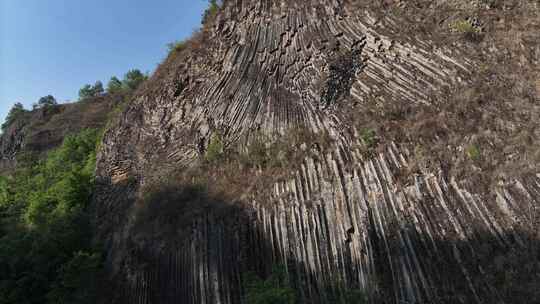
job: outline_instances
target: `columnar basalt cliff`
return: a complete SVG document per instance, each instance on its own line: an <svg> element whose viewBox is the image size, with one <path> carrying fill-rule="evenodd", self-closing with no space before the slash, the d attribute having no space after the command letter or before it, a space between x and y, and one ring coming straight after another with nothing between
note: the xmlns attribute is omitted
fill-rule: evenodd
<svg viewBox="0 0 540 304"><path fill-rule="evenodd" d="M486 171L479 163L484 152L469 142L480 134L478 125L469 134L466 127L492 117L491 106L471 103L465 106L450 98L470 88L493 53L473 52L476 42L441 42L427 34L405 35L405 18L377 14L370 6L352 1L311 1L227 0L213 20L179 52L170 55L105 135L97 166L98 185L95 203L97 232L107 251L107 264L114 289L105 302L124 303L245 303L242 274L248 270L267 275L273 264L283 264L302 303L335 303L336 296L350 290L364 290L371 303L517 303L514 296L529 295L531 303L539 300L535 292L511 294L502 288L495 265L511 255L516 262L524 251L538 258L538 225L540 201L540 178L537 159L520 149L525 161L508 153L502 170ZM300 129L315 134L319 141L287 147L304 155L295 165L282 169L264 188L250 183L250 176L244 178L246 187L235 196L192 198L201 196L196 189L183 196L163 190L162 196L177 201L174 213L160 207L157 199L146 199L146 189L157 183L175 183L172 172L187 171L203 162L205 153L218 133L224 146L247 150L254 139L263 138L269 143ZM510 90L528 116L530 143L538 143L539 130L533 116L538 112L537 87L513 86ZM539 272L538 261L529 260L528 266L516 270L523 289L532 289ZM368 121L370 111L386 111L402 109L380 124ZM497 130L514 130L520 126L515 120L499 117L492 121ZM538 64L538 46L535 42L523 60ZM140 222L141 214L153 208L147 204L158 204L147 222ZM474 178L488 174L494 178L490 183L479 185ZM427 124L414 125L421 114L432 115ZM410 138L408 131L408 117L413 117L410 129L418 132L418 138ZM253 170L253 179L268 174L263 167ZM464 118L456 123L449 122L453 115ZM428 149L443 142L442 149ZM467 175L454 168L466 167ZM492 130L485 124L481 132ZM180 178L175 186L181 188Z"/></svg>

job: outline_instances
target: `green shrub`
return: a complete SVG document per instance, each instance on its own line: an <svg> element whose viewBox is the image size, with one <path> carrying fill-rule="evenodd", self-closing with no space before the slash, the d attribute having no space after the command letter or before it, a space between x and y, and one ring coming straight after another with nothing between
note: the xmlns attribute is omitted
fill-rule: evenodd
<svg viewBox="0 0 540 304"><path fill-rule="evenodd" d="M205 11L203 14L202 23L203 25L213 19L213 18L217 13L220 7L220 6L217 0L210 0L209 2L209 6Z"/></svg>
<svg viewBox="0 0 540 304"><path fill-rule="evenodd" d="M346 291L342 297L342 299L341 303L350 304L363 304L367 303L367 299L366 294L361 290L357 289L354 289Z"/></svg>
<svg viewBox="0 0 540 304"><path fill-rule="evenodd" d="M216 133L212 134L212 135L205 154L205 158L207 162L212 163L216 163L222 159L224 155L224 146L222 138L219 134Z"/></svg>
<svg viewBox="0 0 540 304"><path fill-rule="evenodd" d="M97 253L92 253L81 251L77 251L70 260L61 267L58 272L59 277L53 286L51 290L47 295L48 302L58 304L68 304L72 303L83 304L90 304L97 303L98 287L98 281L102 268L102 263L101 256Z"/></svg>
<svg viewBox="0 0 540 304"><path fill-rule="evenodd" d="M112 76L110 80L107 85L107 93L112 94L116 94L121 92L122 90L122 83L116 76Z"/></svg>
<svg viewBox="0 0 540 304"><path fill-rule="evenodd" d="M103 85L101 81L96 81L94 85L93 86L89 84L84 85L79 91L78 96L79 94L79 100L83 100L88 98L95 97L102 95L104 92Z"/></svg>
<svg viewBox="0 0 540 304"><path fill-rule="evenodd" d="M465 20L458 20L451 25L451 29L452 29L457 32L462 33L468 33L477 32L477 30L469 21Z"/></svg>
<svg viewBox="0 0 540 304"><path fill-rule="evenodd" d="M24 113L26 112L22 103L18 102L13 105L13 106L8 113L6 117L5 121L1 126L1 130L4 131L18 118Z"/></svg>
<svg viewBox="0 0 540 304"><path fill-rule="evenodd" d="M169 51L169 53L172 52L180 52L185 49L186 45L185 41L176 41L167 44L167 47Z"/></svg>
<svg viewBox="0 0 540 304"><path fill-rule="evenodd" d="M144 74L139 70L137 69L132 69L134 70L129 70L125 75L122 82L124 88L132 91L136 90L139 86L141 84L146 80L148 79L148 76Z"/></svg>
<svg viewBox="0 0 540 304"><path fill-rule="evenodd" d="M283 267L275 266L270 276L265 279L263 279L254 273L250 272L244 274L242 279L246 292L246 300L247 304L294 304L296 301L296 293L294 289L290 287L288 275Z"/></svg>
<svg viewBox="0 0 540 304"><path fill-rule="evenodd" d="M450 24L450 27L451 31L459 33L464 37L469 40L474 41L478 41L479 38L481 38L481 29L470 21L468 20L458 20Z"/></svg>
<svg viewBox="0 0 540 304"><path fill-rule="evenodd" d="M56 105L57 103L56 99L51 95L46 95L48 96L44 96L39 99L38 102L33 104L33 109L34 109L51 106Z"/></svg>
<svg viewBox="0 0 540 304"><path fill-rule="evenodd" d="M376 138L376 134L374 130L370 129L362 129L360 133L360 136L363 142L368 148L372 148L376 145L377 141Z"/></svg>
<svg viewBox="0 0 540 304"><path fill-rule="evenodd" d="M467 147L465 151L467 155L471 160L476 161L480 159L481 155L480 149L475 145L471 145Z"/></svg>

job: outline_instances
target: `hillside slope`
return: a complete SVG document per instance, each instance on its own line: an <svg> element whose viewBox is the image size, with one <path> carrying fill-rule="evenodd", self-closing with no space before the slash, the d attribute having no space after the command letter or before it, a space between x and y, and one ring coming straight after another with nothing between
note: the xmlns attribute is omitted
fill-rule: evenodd
<svg viewBox="0 0 540 304"><path fill-rule="evenodd" d="M371 303L519 303L540 301L535 285L539 277L540 180L539 23L537 1L434 1L392 2L309 0L304 1L230 0L181 50L172 52L105 135L97 164L98 187L94 202L98 239L104 243L113 288L105 303L245 303L246 284L242 274L252 271L264 277L269 274L273 265L283 266L300 303L341 303L350 290L364 291Z"/></svg>
<svg viewBox="0 0 540 304"><path fill-rule="evenodd" d="M101 129L105 126L109 118L109 113L121 102L121 96L110 96L106 96L93 98L78 102L45 107L30 111L25 112L12 123L7 128L0 138L0 170L5 174L8 170L16 165L16 158L28 154L42 155L51 149L59 146L67 134L75 134L85 129L90 128Z"/></svg>

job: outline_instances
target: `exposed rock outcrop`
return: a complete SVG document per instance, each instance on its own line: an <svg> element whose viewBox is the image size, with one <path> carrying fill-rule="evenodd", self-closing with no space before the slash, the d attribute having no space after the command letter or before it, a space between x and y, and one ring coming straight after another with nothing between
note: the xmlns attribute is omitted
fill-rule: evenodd
<svg viewBox="0 0 540 304"><path fill-rule="evenodd" d="M377 149L370 149L370 140L345 116L357 104L379 101L405 108L412 105L430 105L448 94L448 89L467 85L480 63L468 53L470 45L441 45L428 40L429 36L401 36L400 22L391 16L375 17L368 8L348 1L235 1L226 1L214 22L192 41L188 52L171 55L136 97L114 126L106 132L97 167L99 184L95 202L97 229L108 251L107 264L116 288L111 303L243 303L241 274L250 269L265 275L273 264L284 264L303 303L329 303L347 289L365 289L373 303L511 303L490 272L496 260L524 250L538 250L538 224L540 201L540 175L533 170L520 172L483 192L449 173L442 164L413 169L419 153L389 139ZM188 168L200 162L200 153L218 130L226 145L242 145L255 136L280 137L297 127L331 136L330 148L304 147L306 156L284 180L276 180L266 196L246 188L243 196L222 204L237 206L224 216L216 204L207 206L165 241L157 238L160 227L148 222L146 237L134 232L144 187L158 178L166 181L171 168ZM538 274L539 266L535 261L528 270L520 269L529 285Z"/></svg>
<svg viewBox="0 0 540 304"><path fill-rule="evenodd" d="M75 103L63 104L43 107L32 111L25 112L8 127L0 138L0 170L4 171L14 167L16 163L16 156L26 153L32 153L38 155L58 146L62 143L64 137L69 134L74 134L86 128L94 128L99 129L104 127L109 118L109 114L120 101L120 96L106 96L102 97L98 97Z"/></svg>

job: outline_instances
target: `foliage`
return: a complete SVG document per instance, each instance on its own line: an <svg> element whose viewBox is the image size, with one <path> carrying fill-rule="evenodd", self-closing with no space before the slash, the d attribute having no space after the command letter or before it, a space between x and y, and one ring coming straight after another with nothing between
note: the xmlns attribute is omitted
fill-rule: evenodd
<svg viewBox="0 0 540 304"><path fill-rule="evenodd" d="M371 148L375 146L377 142L376 134L374 130L373 129L369 129L365 128L367 129L362 129L360 132L360 136L365 145L369 148Z"/></svg>
<svg viewBox="0 0 540 304"><path fill-rule="evenodd" d="M104 92L104 90L102 82L98 80L99 81L96 81L93 87L93 90L94 96L98 96L103 94Z"/></svg>
<svg viewBox="0 0 540 304"><path fill-rule="evenodd" d="M124 77L121 81L115 76L111 77L111 78L107 85L107 93L111 94L124 93L128 93L135 90L139 87L141 83L148 79L148 76L137 69L133 69L128 71L124 76Z"/></svg>
<svg viewBox="0 0 540 304"><path fill-rule="evenodd" d="M21 163L16 171L10 176L0 179L0 303L86 303L76 300L85 298L88 303L93 303L90 296L92 286L89 282L95 279L99 266L99 254L93 253L87 210L93 188L93 173L95 165L95 152L98 133L96 130L85 130L78 135L66 137L61 147L49 153L46 159L38 160L31 158Z"/></svg>
<svg viewBox="0 0 540 304"><path fill-rule="evenodd" d="M97 275L101 269L101 258L99 254L95 253L91 253L80 251L74 253L72 258L59 269L59 278L53 286L51 291L46 295L50 303L75 303L80 304L87 303L89 304L96 303L98 282L97 281Z"/></svg>
<svg viewBox="0 0 540 304"><path fill-rule="evenodd" d="M79 100L82 100L87 98L96 97L102 95L104 91L102 82L100 81L96 81L96 82L93 86L89 84L84 85L79 91Z"/></svg>
<svg viewBox="0 0 540 304"><path fill-rule="evenodd" d="M134 70L129 70L125 75L123 80L123 84L124 88L129 90L133 90L137 89L138 86L148 78L148 76L144 74L139 70L137 69L132 69Z"/></svg>
<svg viewBox="0 0 540 304"><path fill-rule="evenodd" d="M480 149L475 145L471 145L467 147L465 152L470 159L475 161L480 159L481 153L480 154Z"/></svg>
<svg viewBox="0 0 540 304"><path fill-rule="evenodd" d="M360 130L360 137L364 145L361 149L362 153L366 156L372 156L378 144L378 139L375 130L368 128L364 128Z"/></svg>
<svg viewBox="0 0 540 304"><path fill-rule="evenodd" d="M169 52L174 52L172 51L179 52L180 52L185 49L186 45L185 41L173 41L175 42L168 43L167 46Z"/></svg>
<svg viewBox="0 0 540 304"><path fill-rule="evenodd" d="M478 25L478 24L473 23L473 21L466 19L462 19L454 22L450 24L450 29L451 31L456 32L462 35L467 39L473 41L478 41L481 36L481 29Z"/></svg>
<svg viewBox="0 0 540 304"><path fill-rule="evenodd" d="M1 130L4 131L22 114L26 112L22 103L18 102L13 105L13 106L8 113L6 117L5 121L1 126Z"/></svg>
<svg viewBox="0 0 540 304"><path fill-rule="evenodd" d="M41 97L38 101L36 105L35 103L33 106L34 109L39 108L55 105L57 104L57 102L55 98L51 95Z"/></svg>
<svg viewBox="0 0 540 304"><path fill-rule="evenodd" d="M107 93L112 94L120 93L122 90L122 83L116 76L112 76L110 80L107 85Z"/></svg>
<svg viewBox="0 0 540 304"><path fill-rule="evenodd" d="M331 303L356 304L363 304L368 303L368 301L366 295L362 290L356 289L351 289L349 290L340 290L336 296L334 296L336 297L331 299Z"/></svg>
<svg viewBox="0 0 540 304"><path fill-rule="evenodd" d="M80 100L91 97L93 96L93 92L92 87L90 84L86 84L80 89L78 94Z"/></svg>
<svg viewBox="0 0 540 304"><path fill-rule="evenodd" d="M242 281L246 289L246 300L247 304L294 304L296 301L296 293L289 283L288 275L283 267L275 266L272 271L272 272L268 278L263 279L251 271L243 275Z"/></svg>
<svg viewBox="0 0 540 304"><path fill-rule="evenodd" d="M456 21L450 25L451 29L457 32L462 33L476 33L479 31L470 21L466 20L458 20Z"/></svg>
<svg viewBox="0 0 540 304"><path fill-rule="evenodd" d="M362 304L367 303L367 298L364 292L360 290L356 289L352 289L345 292L342 303L351 304Z"/></svg>
<svg viewBox="0 0 540 304"><path fill-rule="evenodd" d="M217 0L210 0L209 3L209 7L207 8L203 14L202 23L202 24L206 24L208 21L212 19L212 17L216 15L218 11L220 6Z"/></svg>
<svg viewBox="0 0 540 304"><path fill-rule="evenodd" d="M218 134L213 134L211 137L205 156L206 161L210 163L215 163L217 162L223 157L224 153L224 146L223 141L220 135Z"/></svg>

